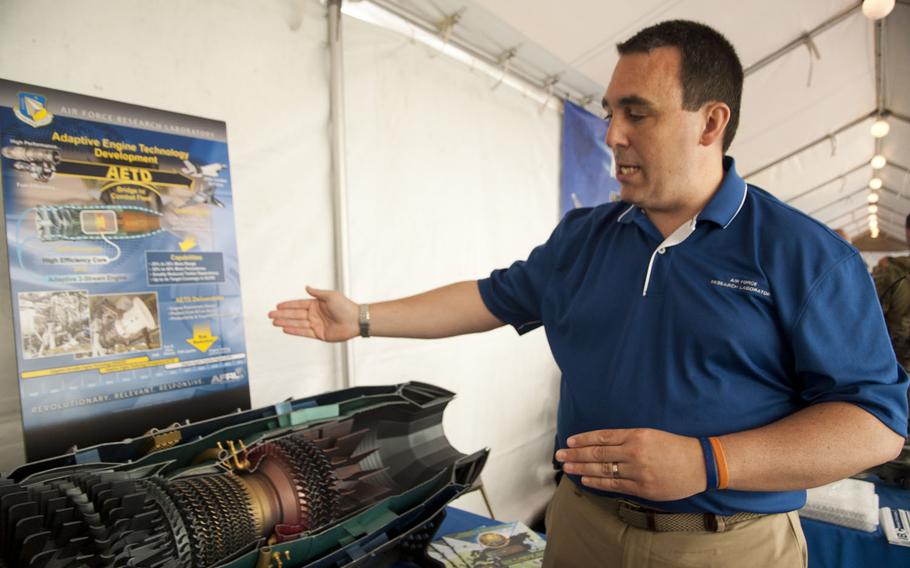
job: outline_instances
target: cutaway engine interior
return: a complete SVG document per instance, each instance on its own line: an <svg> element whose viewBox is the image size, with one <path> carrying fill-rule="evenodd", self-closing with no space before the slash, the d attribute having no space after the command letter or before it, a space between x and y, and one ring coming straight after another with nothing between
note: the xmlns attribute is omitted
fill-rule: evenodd
<svg viewBox="0 0 910 568"><path fill-rule="evenodd" d="M0 549L5 566L65 568L81 566L170 568L334 566L364 564L394 550L410 555L421 552L432 537L444 504L472 487L486 459L487 449L466 457L450 446L442 432L441 413L453 394L428 384L409 383L392 387L357 388L153 432L137 439L97 446L20 467L0 482Z"/></svg>

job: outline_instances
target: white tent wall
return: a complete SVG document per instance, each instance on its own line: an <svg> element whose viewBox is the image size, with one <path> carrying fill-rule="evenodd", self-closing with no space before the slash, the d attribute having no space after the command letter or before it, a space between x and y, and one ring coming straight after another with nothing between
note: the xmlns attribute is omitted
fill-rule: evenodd
<svg viewBox="0 0 910 568"><path fill-rule="evenodd" d="M310 395L336 388L334 347L287 336L272 327L265 314L277 300L302 296L304 281L332 283L334 270L331 196L329 182L327 26L325 8L316 0L249 2L241 0L165 0L156 2L95 0L0 0L0 78L225 121L227 128L252 401L256 407L294 396ZM15 357L12 347L8 278L2 273L3 304L0 310L3 349L0 387L0 471L23 461Z"/></svg>
<svg viewBox="0 0 910 568"><path fill-rule="evenodd" d="M558 220L560 115L504 85L494 90L496 80L400 35L345 16L343 21L347 138L347 176L350 237L351 291L355 301L366 302L401 297L457 281L484 277L493 269L527 257L531 249L545 240ZM552 491L552 456L559 374L541 329L521 338L509 327L489 333L434 341L371 338L355 341L356 385L383 384L412 380L430 382L458 393L445 416L445 430L453 445L466 453L488 445L493 451L482 477L495 514L502 519L529 519L546 505ZM478 499L460 504L479 513L484 512Z"/></svg>

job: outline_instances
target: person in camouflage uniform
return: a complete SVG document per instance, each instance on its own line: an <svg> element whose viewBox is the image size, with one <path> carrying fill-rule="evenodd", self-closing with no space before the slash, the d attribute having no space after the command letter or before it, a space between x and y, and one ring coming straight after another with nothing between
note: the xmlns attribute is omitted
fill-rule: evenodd
<svg viewBox="0 0 910 568"><path fill-rule="evenodd" d="M873 277L897 360L906 369L910 369L910 255L900 257L883 257L873 270ZM910 437L908 437L903 450L896 459L868 470L888 483L910 489ZM910 247L910 214L905 219L906 240ZM910 401L910 391L907 399Z"/></svg>
<svg viewBox="0 0 910 568"><path fill-rule="evenodd" d="M910 256L901 257L884 257L872 272L878 296L880 300L893 347L899 362L906 369L910 369ZM910 244L910 214L905 221L908 244Z"/></svg>
<svg viewBox="0 0 910 568"><path fill-rule="evenodd" d="M910 256L902 257L887 257L887 262L881 263L874 273L874 279L878 295L881 302L892 343L899 362L906 369L910 369Z"/></svg>

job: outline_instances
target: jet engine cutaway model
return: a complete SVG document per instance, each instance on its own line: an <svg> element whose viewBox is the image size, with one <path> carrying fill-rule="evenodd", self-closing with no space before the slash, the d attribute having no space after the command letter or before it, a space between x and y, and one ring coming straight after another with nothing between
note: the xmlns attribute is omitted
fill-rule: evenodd
<svg viewBox="0 0 910 568"><path fill-rule="evenodd" d="M139 438L95 446L18 467L0 482L0 566L48 567L246 568L363 565L389 553L421 556L439 524L445 504L472 487L489 455L486 449L465 456L450 446L442 429L442 412L454 394L434 386L414 382L390 387L359 387L151 432Z"/></svg>

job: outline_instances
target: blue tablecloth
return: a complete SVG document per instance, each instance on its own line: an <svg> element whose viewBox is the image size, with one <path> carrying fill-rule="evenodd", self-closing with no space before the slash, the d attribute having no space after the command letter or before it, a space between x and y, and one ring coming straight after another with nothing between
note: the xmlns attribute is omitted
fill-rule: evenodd
<svg viewBox="0 0 910 568"><path fill-rule="evenodd" d="M863 532L819 521L801 519L802 524L806 537L809 550L809 568L816 568L910 568L910 547L903 547L889 544L881 528L872 533ZM500 522L452 507L446 507L447 515L438 532L436 537L482 526L496 524ZM901 508L910 510L910 490L904 490L877 483L876 488L879 495L881 507Z"/></svg>
<svg viewBox="0 0 910 568"><path fill-rule="evenodd" d="M499 524L502 522L490 518L478 515L453 507L447 507L445 519L436 534L435 538L455 533L470 530L479 527Z"/></svg>

